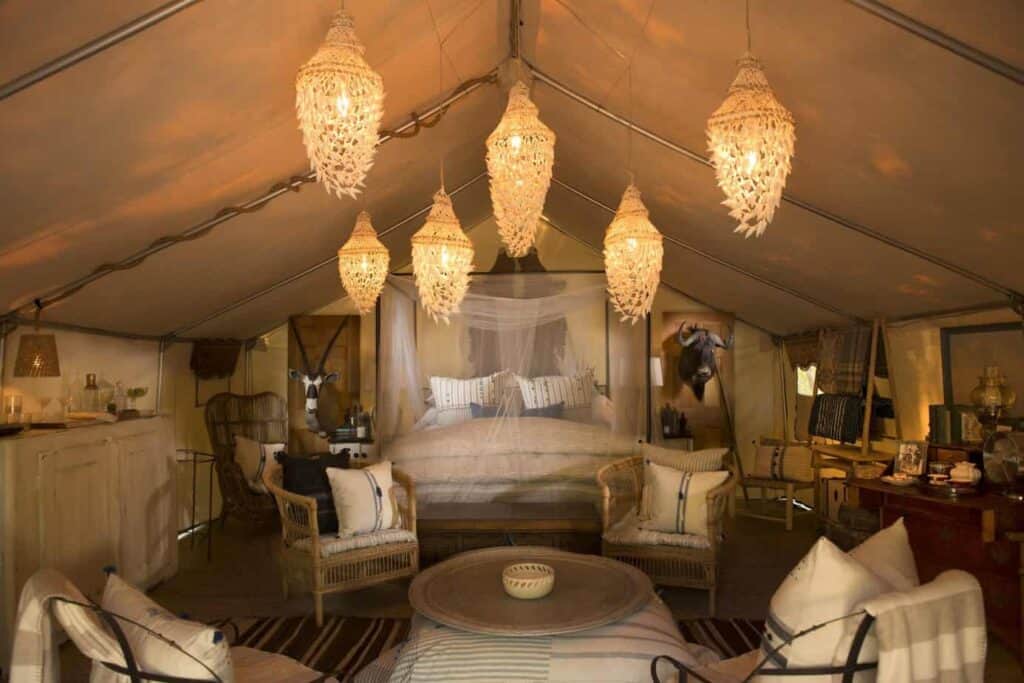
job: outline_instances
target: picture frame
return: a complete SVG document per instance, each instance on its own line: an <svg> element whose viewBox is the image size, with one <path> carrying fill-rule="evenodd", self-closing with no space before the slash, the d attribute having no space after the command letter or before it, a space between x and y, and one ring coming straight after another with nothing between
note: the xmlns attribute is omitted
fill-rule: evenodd
<svg viewBox="0 0 1024 683"><path fill-rule="evenodd" d="M923 441L901 441L894 463L894 472L903 473L912 476L920 476L924 475L927 463L928 443Z"/></svg>

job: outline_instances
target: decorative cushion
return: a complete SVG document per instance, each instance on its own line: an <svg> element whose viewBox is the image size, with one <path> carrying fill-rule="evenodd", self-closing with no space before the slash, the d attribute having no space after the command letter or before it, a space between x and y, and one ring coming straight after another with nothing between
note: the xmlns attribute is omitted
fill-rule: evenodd
<svg viewBox="0 0 1024 683"><path fill-rule="evenodd" d="M763 655L767 655L794 635L813 626L855 613L857 605L888 590L885 582L857 560L849 556L825 538L820 538L808 553L789 574L772 597L762 642ZM837 661L844 662L848 653L839 651L845 632L859 624L861 617L852 615L849 619L836 621L802 636L783 646L769 661L770 668L796 668L814 666L831 666ZM877 657L877 642L872 633L865 642L859 660L863 662L874 661ZM830 676L800 676L800 681L832 681Z"/></svg>
<svg viewBox="0 0 1024 683"><path fill-rule="evenodd" d="M503 404L510 375L507 371L501 371L488 376L464 379L434 376L430 378L431 393L437 412L437 425L449 425L467 421L473 417L471 405L475 403L482 406L499 407Z"/></svg>
<svg viewBox="0 0 1024 683"><path fill-rule="evenodd" d="M471 414L474 419L483 418L492 418L497 416L501 407L496 405L492 406L484 405L475 402L470 404Z"/></svg>
<svg viewBox="0 0 1024 683"><path fill-rule="evenodd" d="M339 536L372 532L394 527L399 520L395 498L391 493L392 485L392 463L388 460L364 468L343 470L328 467L327 474L335 503L339 526Z"/></svg>
<svg viewBox="0 0 1024 683"><path fill-rule="evenodd" d="M330 536L320 538L320 553L323 558L352 550L389 544L408 543L417 541L416 535L411 531L401 528L394 528L379 531L338 537ZM306 538L296 542L294 547L308 551L312 545L310 539Z"/></svg>
<svg viewBox="0 0 1024 683"><path fill-rule="evenodd" d="M631 511L618 522L610 527L603 535L603 539L609 543L619 545L663 545L699 549L705 549L710 547L710 542L707 535L671 533L649 530L642 527L642 523L635 511Z"/></svg>
<svg viewBox="0 0 1024 683"><path fill-rule="evenodd" d="M241 468L247 484L252 491L265 494L267 490L262 480L262 475L268 461L274 458L275 454L285 449L285 443L261 443L241 435L235 435L234 441L235 445L235 460Z"/></svg>
<svg viewBox="0 0 1024 683"><path fill-rule="evenodd" d="M643 520L640 526L647 530L679 534L691 534L707 536L707 493L727 480L729 473L725 471L705 472L686 472L644 460L644 483L641 508Z"/></svg>
<svg viewBox="0 0 1024 683"><path fill-rule="evenodd" d="M543 376L530 379L515 375L521 392L524 408L528 410L563 403L566 410L585 407L590 407L595 393L594 370L588 370L583 373L570 376Z"/></svg>
<svg viewBox="0 0 1024 683"><path fill-rule="evenodd" d="M904 522L902 517L891 525L873 535L849 552L850 556L858 561L887 583L893 591L906 592L920 585L915 561Z"/></svg>
<svg viewBox="0 0 1024 683"><path fill-rule="evenodd" d="M103 609L142 625L175 643L184 653L144 629L123 620L119 620L138 664L146 672L206 680L211 678L211 671L224 682L234 681L234 672L229 647L223 633L210 626L176 617L152 600L141 591L114 574L109 574L101 601Z"/></svg>
<svg viewBox="0 0 1024 683"><path fill-rule="evenodd" d="M666 448L643 442L641 446L641 453L645 459L657 464L682 471L695 472L705 472L722 470L724 457L729 452L728 448L705 449L696 451L684 451Z"/></svg>
<svg viewBox="0 0 1024 683"><path fill-rule="evenodd" d="M564 410L564 402L536 408L525 408L522 412L522 417L544 417L558 419L562 418Z"/></svg>
<svg viewBox="0 0 1024 683"><path fill-rule="evenodd" d="M321 534L338 533L338 521L330 484L326 472L326 468L347 468L349 464L349 453L334 454L324 453L302 458L290 456L282 452L277 454L277 461L282 465L282 479L283 487L286 491L314 498L317 503L318 530Z"/></svg>
<svg viewBox="0 0 1024 683"><path fill-rule="evenodd" d="M810 448L802 445L766 445L759 445L756 450L754 465L751 475L755 478L783 481L789 481L810 483L814 481L813 469L811 465L812 457Z"/></svg>

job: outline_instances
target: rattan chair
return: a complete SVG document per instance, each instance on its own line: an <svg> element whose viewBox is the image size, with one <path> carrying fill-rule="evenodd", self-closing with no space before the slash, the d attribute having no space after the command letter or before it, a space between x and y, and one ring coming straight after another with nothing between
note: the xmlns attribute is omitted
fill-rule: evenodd
<svg viewBox="0 0 1024 683"><path fill-rule="evenodd" d="M416 575L419 569L419 541L392 542L333 553L325 552L325 545L337 536L320 537L318 526L317 502L314 498L291 493L283 489L282 469L276 463L264 471L263 480L276 501L281 520L282 534L281 556L282 588L284 598L288 597L290 576L296 569L308 577L314 599L316 624L323 626L323 596L332 593L353 591L389 581ZM401 528L416 534L416 510L415 487L412 478L398 468L392 468L394 484L391 493L397 503L401 518Z"/></svg>
<svg viewBox="0 0 1024 683"><path fill-rule="evenodd" d="M799 478L789 476L773 478L745 474L740 466L740 483L745 493L748 488L759 489L759 505L763 506L767 501L766 492L781 492L784 497L782 514L773 514L753 509L750 498L746 499L747 506L740 512L743 516L783 523L786 531L792 531L796 501L796 492L803 490L813 490L815 487L813 470L810 466L810 443L788 441L762 436L756 444L758 448L766 446L775 447L783 447L783 453L799 450L807 452L807 461L806 476Z"/></svg>
<svg viewBox="0 0 1024 683"><path fill-rule="evenodd" d="M738 478L730 455L724 466L731 473L725 482L707 493L707 537L710 544L705 548L693 548L670 545L628 545L608 542L603 536L631 510L639 511L643 482L643 456L638 455L614 462L600 469L597 474L597 480L602 493L602 554L635 566L645 572L656 585L705 589L709 592L709 614L714 617L716 609L716 592L720 550L723 534L723 519L727 504Z"/></svg>
<svg viewBox="0 0 1024 683"><path fill-rule="evenodd" d="M241 468L235 461L235 435L241 435L262 443L288 443L288 413L286 400L271 391L250 396L222 393L213 396L206 404L205 421L214 457L222 501L221 521L233 516L253 527L269 526L277 519L276 504L270 495L254 492L248 485Z"/></svg>

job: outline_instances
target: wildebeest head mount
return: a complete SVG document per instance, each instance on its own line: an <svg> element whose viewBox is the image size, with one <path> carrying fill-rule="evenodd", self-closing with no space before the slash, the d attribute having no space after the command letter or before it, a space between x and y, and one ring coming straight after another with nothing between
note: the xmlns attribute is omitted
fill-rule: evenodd
<svg viewBox="0 0 1024 683"><path fill-rule="evenodd" d="M325 365L328 357L338 337L348 322L348 317L344 317L324 349L321 358L316 366L312 365L298 330L292 318L288 321L301 355L303 366L301 370L289 368L289 378L296 381L301 381L304 387L305 399L305 410L307 422L315 421L318 428L317 412L321 387L325 384L336 382L340 376L338 372L325 373Z"/></svg>
<svg viewBox="0 0 1024 683"><path fill-rule="evenodd" d="M690 386L699 401L703 401L705 386L718 372L715 350L719 348L728 350L732 348L734 340L733 333L725 341L717 334L707 329L693 325L687 329L685 320L678 329L676 337L682 351L678 369L681 382Z"/></svg>

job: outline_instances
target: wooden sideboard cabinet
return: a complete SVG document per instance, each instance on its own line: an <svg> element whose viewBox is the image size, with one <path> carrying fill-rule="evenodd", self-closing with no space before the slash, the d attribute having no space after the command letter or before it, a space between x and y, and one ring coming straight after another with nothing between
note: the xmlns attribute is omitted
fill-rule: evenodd
<svg viewBox="0 0 1024 683"><path fill-rule="evenodd" d="M54 567L68 576L87 596L98 600L105 582L104 567L113 566L128 581L147 588L177 573L177 538L175 460L173 425L168 417L156 417L63 430L37 430L0 441L0 568L3 593L0 642L3 662L7 662L19 593L27 578L42 567Z"/></svg>

